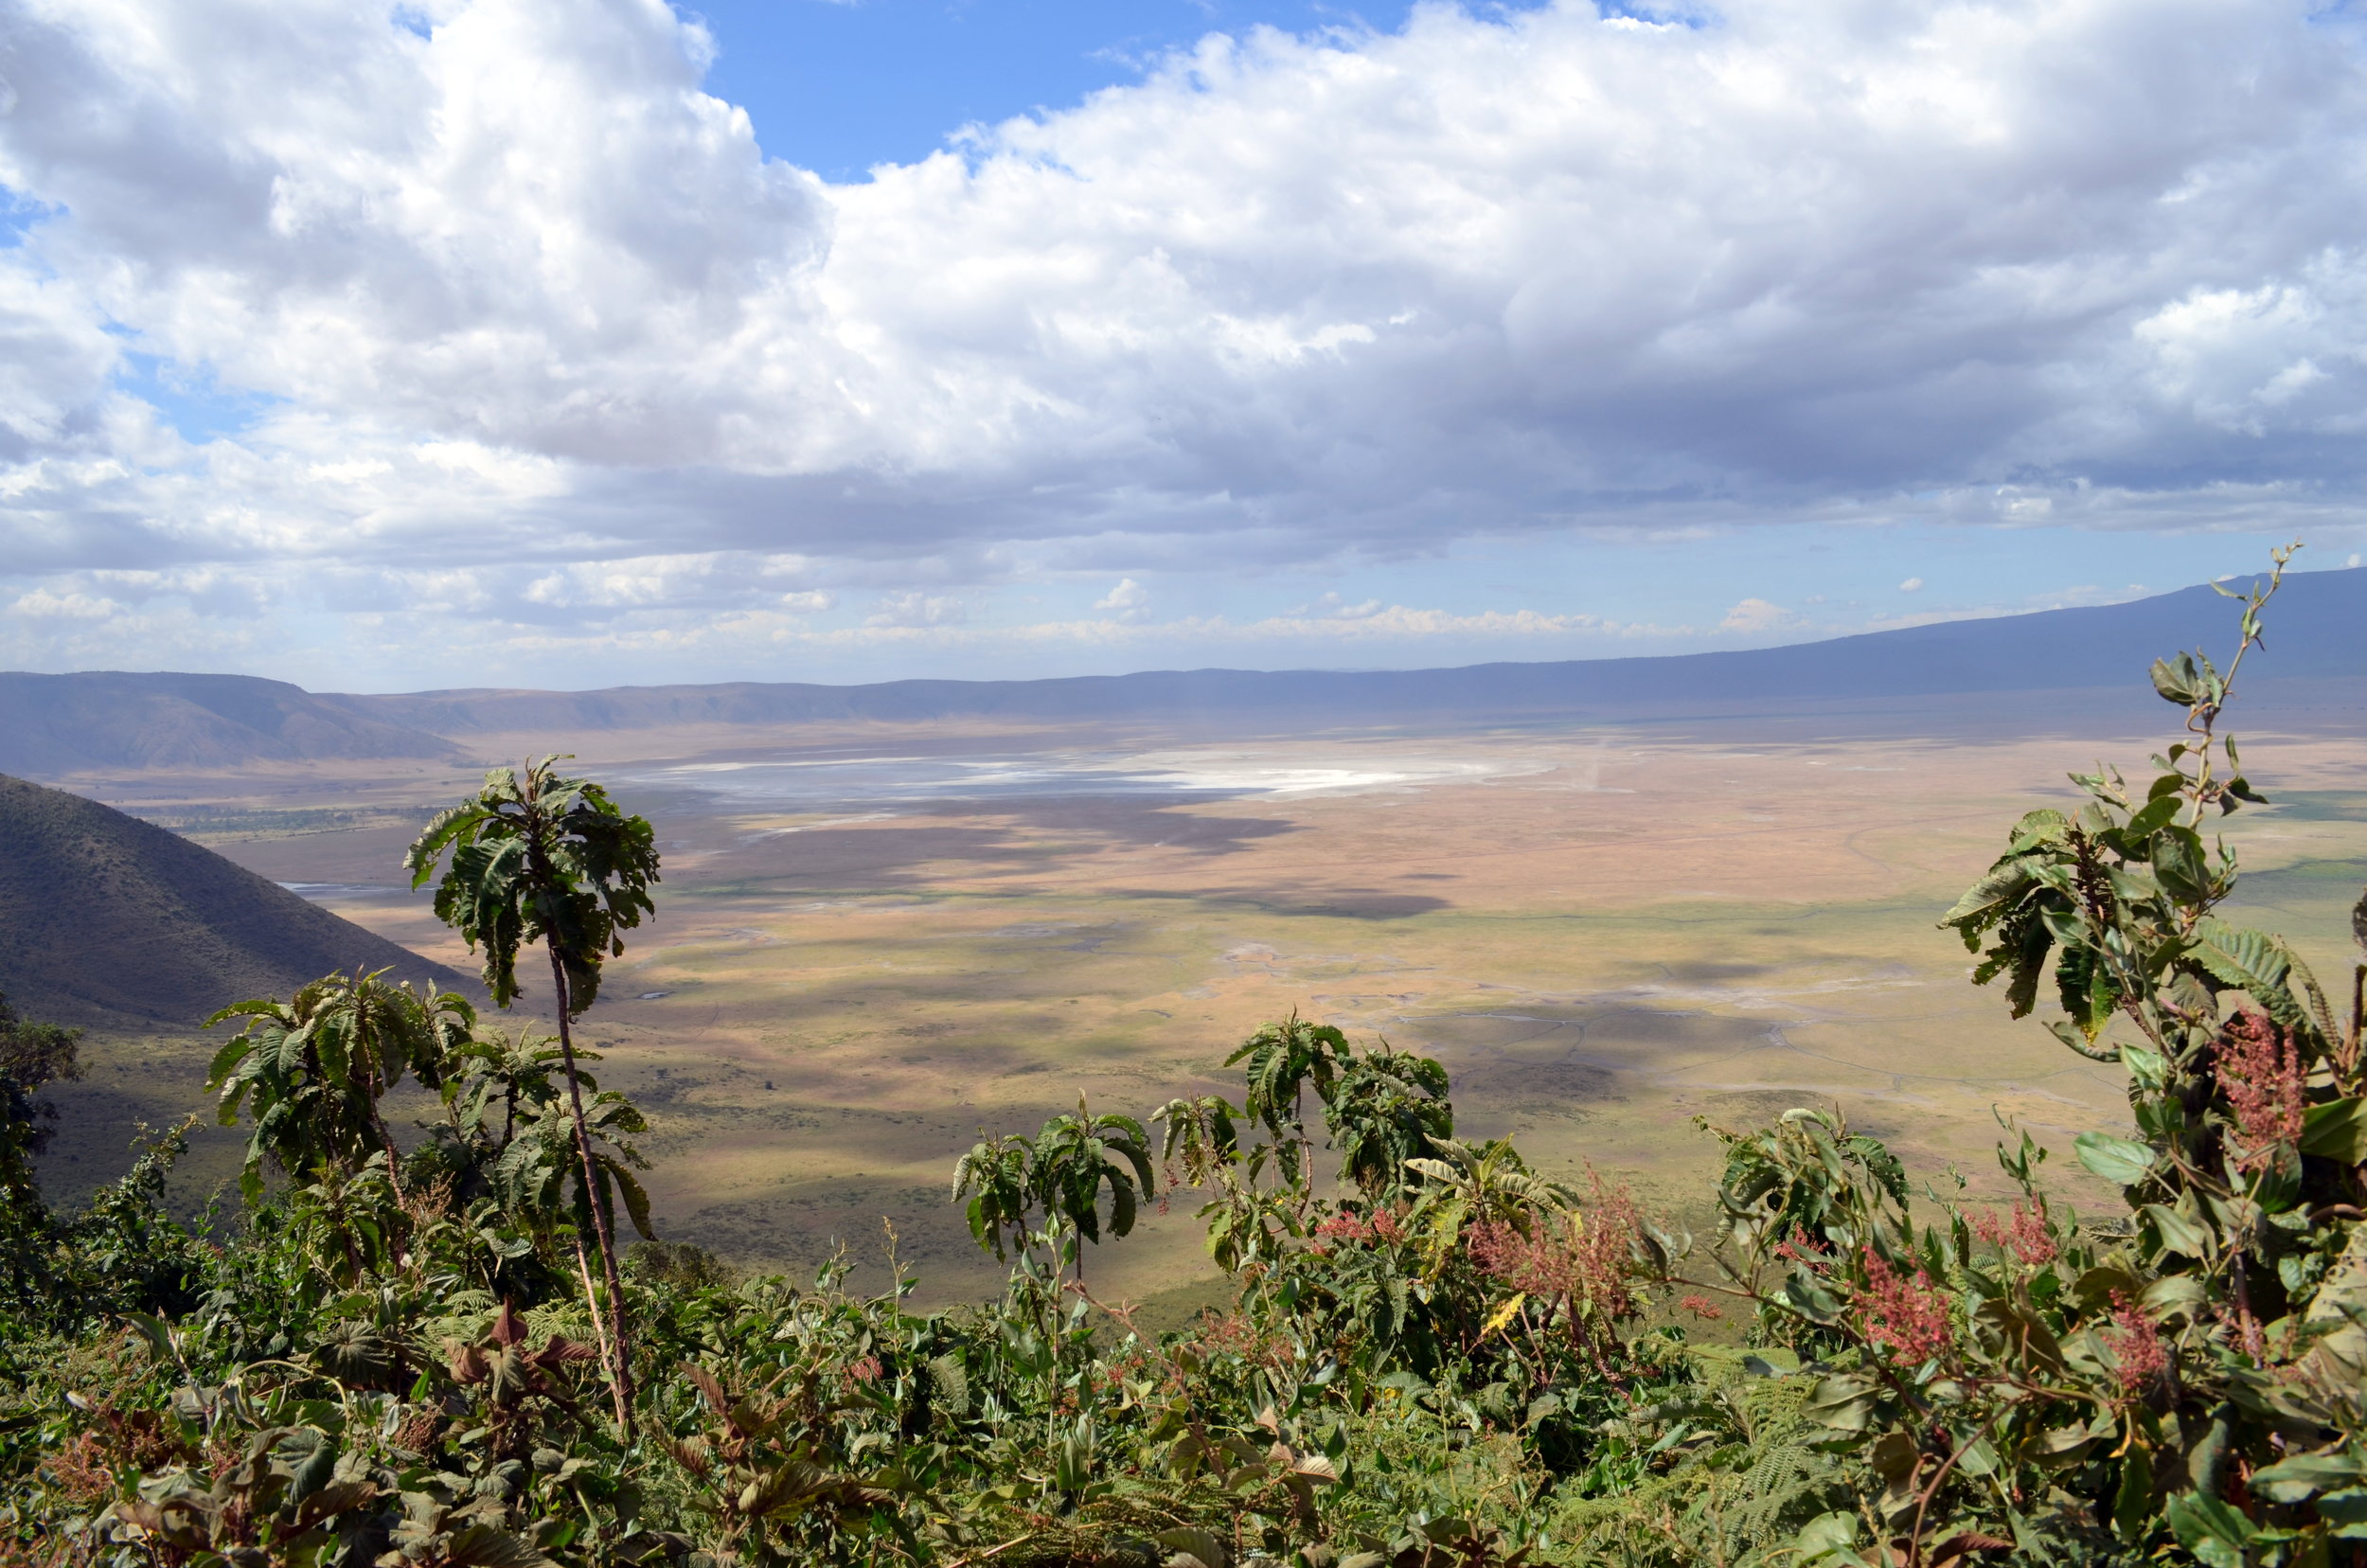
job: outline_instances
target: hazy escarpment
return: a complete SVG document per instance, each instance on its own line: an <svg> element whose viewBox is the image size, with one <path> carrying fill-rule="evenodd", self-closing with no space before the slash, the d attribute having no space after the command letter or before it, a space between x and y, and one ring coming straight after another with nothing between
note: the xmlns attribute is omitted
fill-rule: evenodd
<svg viewBox="0 0 2367 1568"><path fill-rule="evenodd" d="M95 769L212 769L258 762L337 759L446 759L457 754L449 741L314 695L288 683L230 675L97 671L57 675L0 671L0 771L53 776Z"/></svg>
<svg viewBox="0 0 2367 1568"><path fill-rule="evenodd" d="M1383 713L1566 714L1815 699L1844 700L2099 688L2135 696L2149 662L2166 649L2229 646L2226 601L2206 585L2123 604L1944 622L1778 648L1681 655L1475 666L1402 671L1205 669L1024 681L910 680L857 686L762 683L619 687L581 692L486 689L323 698L356 714L447 737L500 733L621 730L687 724L773 724L837 721L912 722L949 718L1071 719L1183 718L1299 711L1368 717ZM2367 676L2367 568L2289 576L2280 595L2275 640L2253 654L2253 677L2276 680Z"/></svg>
<svg viewBox="0 0 2367 1568"><path fill-rule="evenodd" d="M0 674L0 769L51 779L97 770L207 771L260 763L350 759L464 761L480 737L626 732L681 726L758 726L971 720L1034 723L1141 722L1218 730L1346 721L1575 719L1763 712L1788 707L2005 699L2026 720L2026 694L2098 693L2119 712L2151 714L2142 674L2164 649L2229 649L2226 601L2206 585L2123 604L1944 622L1762 650L1385 671L1206 669L1016 681L909 680L849 686L758 682L615 687L579 692L481 688L381 695L311 693L290 684L240 676L167 673ZM2281 590L2275 636L2248 664L2256 712L2348 714L2367 675L2367 568L2292 575ZM1881 723L1900 732L1931 718L1917 706Z"/></svg>

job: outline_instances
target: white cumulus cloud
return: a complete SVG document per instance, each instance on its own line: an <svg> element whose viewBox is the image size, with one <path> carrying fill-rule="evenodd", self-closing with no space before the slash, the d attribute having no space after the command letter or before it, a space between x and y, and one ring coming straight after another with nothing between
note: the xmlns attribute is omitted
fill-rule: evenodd
<svg viewBox="0 0 2367 1568"><path fill-rule="evenodd" d="M1148 619L1150 595L1148 590L1133 578L1123 579L1106 595L1092 606L1096 610L1113 613L1120 620L1136 621Z"/></svg>
<svg viewBox="0 0 2367 1568"><path fill-rule="evenodd" d="M926 595L915 590L881 596L872 613L865 617L864 625L874 628L938 628L963 625L968 619L967 606L958 597Z"/></svg>
<svg viewBox="0 0 2367 1568"><path fill-rule="evenodd" d="M0 255L0 589L67 597L72 573L182 567L236 571L275 614L462 613L441 572L467 573L473 608L525 637L609 636L621 618L828 612L824 583L889 591L867 623L903 629L957 624L971 589L1053 572L1157 590L1161 571L1415 557L1467 536L1822 521L2179 527L2350 516L2367 488L2367 77L2353 19L2300 0L1731 0L1697 17L1658 19L1566 0L1522 11L1421 7L1400 31L1219 37L1077 107L985 129L938 155L835 187L760 148L746 114L702 90L714 41L660 0L433 0L425 38L373 0L10 0L0 11L0 178L25 233ZM231 435L190 441L180 402L218 395L252 411ZM1389 623L1378 598L1323 612Z"/></svg>
<svg viewBox="0 0 2367 1568"><path fill-rule="evenodd" d="M1761 597L1745 598L1730 608L1719 624L1719 630L1730 633L1757 634L1780 631L1798 625L1802 619L1796 613Z"/></svg>

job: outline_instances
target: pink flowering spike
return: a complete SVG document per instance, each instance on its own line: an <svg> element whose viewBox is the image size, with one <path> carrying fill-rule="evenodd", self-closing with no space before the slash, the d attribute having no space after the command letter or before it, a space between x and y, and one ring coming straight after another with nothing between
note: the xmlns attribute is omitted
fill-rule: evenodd
<svg viewBox="0 0 2367 1568"><path fill-rule="evenodd" d="M2115 1358L2115 1380L2125 1396L2139 1397L2152 1387L2168 1369L2170 1356L2156 1323L2125 1294L2115 1293L2111 1327L2102 1336Z"/></svg>
<svg viewBox="0 0 2367 1568"><path fill-rule="evenodd" d="M1900 1274L1869 1248L1860 1254L1866 1277L1856 1301L1860 1330L1871 1345L1894 1351L1906 1365L1918 1366L1943 1356L1954 1345L1954 1331L1948 1297L1918 1266L1911 1278Z"/></svg>
<svg viewBox="0 0 2367 1568"><path fill-rule="evenodd" d="M2278 1165L2302 1135L2305 1107L2305 1078L2297 1042L2264 1014L2246 1007L2226 1024L2216 1044L2216 1069L2218 1085L2228 1102L2235 1127L2234 1160L2237 1169L2249 1175Z"/></svg>
<svg viewBox="0 0 2367 1568"><path fill-rule="evenodd" d="M2057 1256L2057 1245L2042 1208L2016 1202L2009 1221L1991 1211L1973 1218L1972 1228L1981 1239L2026 1266L2037 1267L2051 1261Z"/></svg>
<svg viewBox="0 0 2367 1568"><path fill-rule="evenodd" d="M2053 1261L2058 1253L2056 1241L2042 1207L2035 1205L2027 1208L2019 1201L2015 1203L2010 1243L2016 1257L2026 1265L2036 1267Z"/></svg>

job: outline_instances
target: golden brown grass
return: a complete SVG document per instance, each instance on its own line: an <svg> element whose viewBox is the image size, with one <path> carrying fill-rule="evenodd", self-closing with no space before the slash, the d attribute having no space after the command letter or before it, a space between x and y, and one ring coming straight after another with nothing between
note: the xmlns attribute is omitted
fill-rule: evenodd
<svg viewBox="0 0 2367 1568"><path fill-rule="evenodd" d="M589 1033L613 1054L605 1070L651 1110L657 1205L667 1231L753 1263L810 1265L840 1239L871 1256L887 1214L935 1298L966 1293L987 1279L944 1194L953 1157L978 1131L1027 1127L1085 1093L1096 1108L1144 1112L1174 1093L1221 1086L1224 1051L1259 1021L1293 1007L1440 1056L1454 1073L1465 1129L1515 1134L1542 1165L1574 1171L1588 1161L1679 1211L1698 1201L1712 1155L1690 1117L1733 1122L1834 1099L1932 1179L1952 1162L1987 1185L1999 1114L2056 1143L2121 1115L2112 1070L2081 1061L1966 981L1967 955L1933 923L2028 806L2069 797L2062 773L2102 755L2138 760L2159 741L1842 739L1709 722L1679 727L1338 737L1227 745L1305 763L1454 751L1512 769L1486 783L1196 803L1075 799L951 806L866 820L652 798L667 862L659 918L614 968ZM2257 738L2245 750L2252 775L2295 802L2231 824L2267 921L2333 960L2367 861L2359 740ZM352 781L337 775L220 781L211 802L265 802L294 827L205 832L213 846L283 882L390 882L414 813L468 780L427 770L370 786L371 818L303 831L303 811L329 811ZM1188 1197L1092 1260L1099 1288L1140 1296L1186 1285L1201 1271ZM93 1111L192 1103L192 1048L98 1043ZM339 899L339 913L457 967L472 967L417 900ZM608 765L645 764L660 750L605 738ZM207 785L182 780L183 809L205 805ZM953 736L949 742L1014 746L1012 736ZM74 1149L98 1162L96 1127ZM141 1050L155 1070L120 1071Z"/></svg>

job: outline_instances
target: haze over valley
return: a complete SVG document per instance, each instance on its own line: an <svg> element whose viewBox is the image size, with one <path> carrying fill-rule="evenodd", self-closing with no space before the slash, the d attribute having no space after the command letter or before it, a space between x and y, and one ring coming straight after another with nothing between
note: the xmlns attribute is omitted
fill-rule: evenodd
<svg viewBox="0 0 2367 1568"><path fill-rule="evenodd" d="M2078 1061L1967 983L1967 954L1936 918L1999 850L2001 827L2032 804L2068 799L2067 770L2160 750L2178 716L2139 684L2151 650L2227 642L2225 599L2199 590L2164 599L1698 660L1360 677L1234 675L1112 684L1150 695L1130 709L1068 684L930 687L925 713L881 718L864 710L916 694L795 688L343 698L272 688L261 706L168 677L0 678L0 702L65 691L83 706L44 744L85 746L71 773L16 766L162 825L387 941L470 976L476 963L403 882L399 859L429 811L466 792L486 762L563 750L656 824L666 869L657 917L617 963L585 1027L610 1058L598 1071L650 1111L660 1231L752 1266L810 1268L841 1242L872 1259L885 1214L934 1300L973 1292L989 1268L944 1196L950 1161L985 1128L1029 1127L1067 1106L1134 1108L1219 1087L1223 1054L1259 1023L1293 1009L1441 1059L1472 1134L1506 1134L1560 1174L1593 1165L1683 1209L1714 1155L1688 1118L1738 1123L1793 1104L1836 1101L1922 1170L1956 1164L1985 1184L2000 1114L2053 1142L2127 1115L2117 1071ZM2337 944L2367 863L2367 742L2357 729L2367 572L2296 577L2234 719L2274 806L2233 820L2250 911L2303 944ZM108 1174L132 1124L195 1106L208 1043L191 1030L119 1014L99 1024L51 1169L66 1191ZM1095 1262L1113 1290L1186 1304L1213 1286L1195 1221L1179 1209ZM189 1193L222 1176L226 1137L188 1168ZM2066 684L2012 692L2037 668Z"/></svg>

